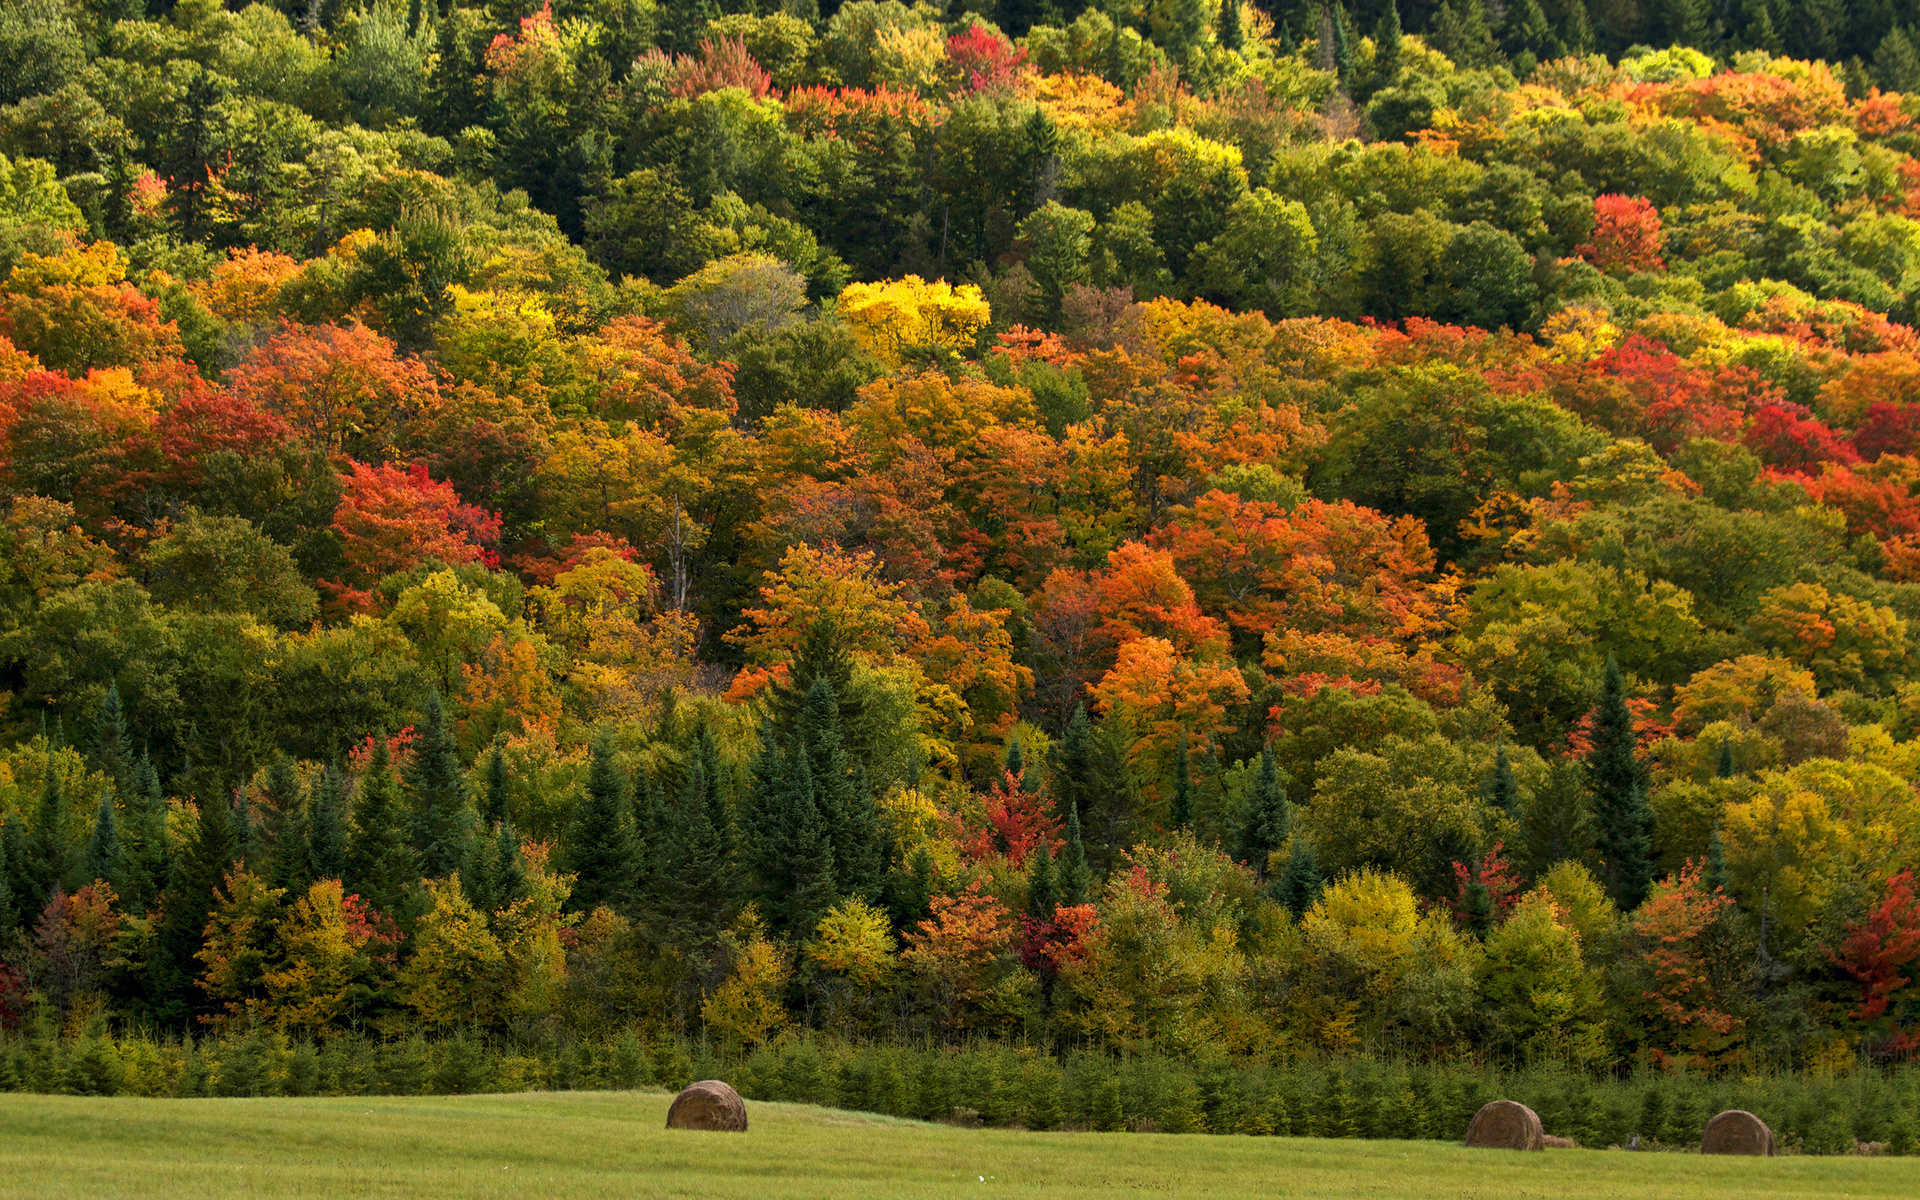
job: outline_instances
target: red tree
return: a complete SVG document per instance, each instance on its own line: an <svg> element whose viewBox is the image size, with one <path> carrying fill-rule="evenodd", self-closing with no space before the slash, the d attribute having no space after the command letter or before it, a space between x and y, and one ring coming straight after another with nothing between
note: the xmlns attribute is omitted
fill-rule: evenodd
<svg viewBox="0 0 1920 1200"><path fill-rule="evenodd" d="M332 526L342 539L352 585L365 587L390 574L408 569L432 558L450 565L480 561L495 566L489 547L499 538L500 517L462 502L450 484L431 480L424 465L403 469L389 465L374 467L355 462L343 478L344 494Z"/></svg>
<svg viewBox="0 0 1920 1200"><path fill-rule="evenodd" d="M1888 879L1882 900L1864 923L1849 922L1839 949L1823 948L1828 958L1855 978L1862 986L1861 1003L1849 1014L1854 1020L1871 1021L1885 1017L1898 993L1914 981L1901 971L1920 959L1920 899L1916 899L1913 873L1910 869ZM1903 1031L1894 1036L1893 1049L1905 1052L1914 1045L1914 1035Z"/></svg>
<svg viewBox="0 0 1920 1200"><path fill-rule="evenodd" d="M1601 194L1594 201L1595 228L1592 242L1575 247L1577 255L1604 271L1649 271L1664 269L1662 223L1658 210L1644 197L1630 197L1618 194Z"/></svg>

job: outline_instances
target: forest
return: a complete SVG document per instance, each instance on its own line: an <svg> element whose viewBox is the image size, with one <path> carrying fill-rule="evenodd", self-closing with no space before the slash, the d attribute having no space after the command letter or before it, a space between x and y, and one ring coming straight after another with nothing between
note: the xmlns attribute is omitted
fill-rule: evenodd
<svg viewBox="0 0 1920 1200"><path fill-rule="evenodd" d="M1249 0L872 1L628 0L253 3L0 0L0 1028L0 1086L81 1089L170 1045L174 1091L195 1039L237 1039L339 1077L347 1045L454 1066L482 1042L573 1073L566 1046L618 1048L618 1079L677 1078L688 1052L897 1072L875 1046L1071 1058L1065 1086L1098 1108L1099 1062L1236 1064L1234 1079L1342 1060L1740 1078L1902 1063L1920 1040L1920 58L1910 3L1521 0L1262 8Z"/></svg>

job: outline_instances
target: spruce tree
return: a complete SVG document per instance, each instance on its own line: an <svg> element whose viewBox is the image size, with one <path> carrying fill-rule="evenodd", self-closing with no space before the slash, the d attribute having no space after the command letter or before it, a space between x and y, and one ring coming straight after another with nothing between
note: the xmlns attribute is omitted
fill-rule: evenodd
<svg viewBox="0 0 1920 1200"><path fill-rule="evenodd" d="M1218 36L1221 46L1229 51L1240 52L1244 45L1244 28L1240 0L1225 0L1222 5L1218 22Z"/></svg>
<svg viewBox="0 0 1920 1200"><path fill-rule="evenodd" d="M1489 784L1488 799L1491 806L1510 818L1518 819L1520 815L1520 802L1517 784L1503 741L1497 744L1493 773Z"/></svg>
<svg viewBox="0 0 1920 1200"><path fill-rule="evenodd" d="M1586 760L1588 782L1592 797L1599 853L1608 890L1623 911L1632 911L1644 898L1653 876L1652 816L1646 802L1644 768L1638 756L1637 741L1622 675L1616 661L1610 654L1590 752Z"/></svg>
<svg viewBox="0 0 1920 1200"><path fill-rule="evenodd" d="M843 747L839 708L832 684L818 677L809 688L800 720L799 747L806 759L813 783L813 799L838 872L838 891L872 900L879 898L885 867L877 810L863 773L855 769Z"/></svg>
<svg viewBox="0 0 1920 1200"><path fill-rule="evenodd" d="M517 838L509 822L503 821L496 826L492 851L489 857L484 885L487 898L493 911L504 910L526 895L526 883L525 866Z"/></svg>
<svg viewBox="0 0 1920 1200"><path fill-rule="evenodd" d="M1882 89L1906 95L1920 90L1920 48L1917 48L1908 30L1897 25L1890 29L1880 42L1873 55L1873 74Z"/></svg>
<svg viewBox="0 0 1920 1200"><path fill-rule="evenodd" d="M15 830L17 823L10 818L0 817L0 938L4 938L15 930L19 924L14 883L16 874L14 850L19 843Z"/></svg>
<svg viewBox="0 0 1920 1200"><path fill-rule="evenodd" d="M796 785L791 798L790 820L792 832L790 837L792 890L782 906L781 916L788 931L799 938L811 938L822 916L838 902L837 880L839 876L831 840L827 835L825 822L815 802L805 755L795 760Z"/></svg>
<svg viewBox="0 0 1920 1200"><path fill-rule="evenodd" d="M348 892L358 894L383 912L394 913L421 877L409 835L407 815L393 771L390 749L385 737L376 737L370 762L357 787L354 808L354 830L348 844L348 874L343 883Z"/></svg>
<svg viewBox="0 0 1920 1200"><path fill-rule="evenodd" d="M1730 738L1723 736L1720 743L1716 768L1716 777L1722 779L1731 779L1735 773L1734 762L1731 749Z"/></svg>
<svg viewBox="0 0 1920 1200"><path fill-rule="evenodd" d="M307 824L307 875L310 880L343 879L349 875L349 848L346 780L336 764L324 769L315 791Z"/></svg>
<svg viewBox="0 0 1920 1200"><path fill-rule="evenodd" d="M1594 33L1585 0L1564 0L1562 7L1564 11L1558 28L1559 38L1568 53L1577 55L1591 52L1595 43Z"/></svg>
<svg viewBox="0 0 1920 1200"><path fill-rule="evenodd" d="M255 824L247 788L243 784L234 790L230 820L236 847L236 857L239 862L251 862L258 850Z"/></svg>
<svg viewBox="0 0 1920 1200"><path fill-rule="evenodd" d="M1334 43L1333 51L1334 69L1341 88L1351 87L1353 71L1351 36L1348 19L1344 5L1337 3L1333 6L1331 24Z"/></svg>
<svg viewBox="0 0 1920 1200"><path fill-rule="evenodd" d="M1023 780L1026 768L1025 756L1018 737L1014 737L1009 742L1003 762L1003 769L1006 774L1011 776L1016 780Z"/></svg>
<svg viewBox="0 0 1920 1200"><path fill-rule="evenodd" d="M1595 839L1591 796L1581 762L1557 760L1550 763L1545 780L1523 800L1519 817L1519 838L1514 850L1527 875L1538 877L1563 860L1587 861L1593 857Z"/></svg>
<svg viewBox="0 0 1920 1200"><path fill-rule="evenodd" d="M487 762L485 777L485 789L482 801L481 818L484 827L490 830L507 820L510 806L510 780L500 740L496 739L491 748Z"/></svg>
<svg viewBox="0 0 1920 1200"><path fill-rule="evenodd" d="M34 905L42 904L56 887L65 887L71 864L67 830L66 802L62 784L56 769L53 749L49 742L41 791L34 821L29 878L35 892Z"/></svg>
<svg viewBox="0 0 1920 1200"><path fill-rule="evenodd" d="M678 804L673 807L665 840L660 911L675 944L692 947L710 946L724 925L734 892L731 855L725 833L726 812L717 798L718 786L710 786L707 765L697 753L690 762Z"/></svg>
<svg viewBox="0 0 1920 1200"><path fill-rule="evenodd" d="M1176 754L1170 820L1171 828L1176 831L1190 829L1193 821L1193 810L1191 768L1187 733L1183 730Z"/></svg>
<svg viewBox="0 0 1920 1200"><path fill-rule="evenodd" d="M267 768L266 791L270 801L262 822L268 843L266 875L270 883L294 895L304 892L313 879L310 873L307 799L294 762L285 752L277 752Z"/></svg>
<svg viewBox="0 0 1920 1200"><path fill-rule="evenodd" d="M1278 778L1277 762L1270 746L1262 749L1259 770L1242 825L1239 854L1261 880L1266 877L1269 859L1286 841L1291 826L1291 806Z"/></svg>
<svg viewBox="0 0 1920 1200"><path fill-rule="evenodd" d="M114 785L123 800L133 788L135 762L117 682L110 682L109 688L96 715L90 739L88 758L90 768L105 775Z"/></svg>
<svg viewBox="0 0 1920 1200"><path fill-rule="evenodd" d="M1275 899L1287 906L1297 918L1302 918L1318 899L1324 888L1324 880L1318 867L1317 856L1311 845L1303 839L1296 839L1284 870L1271 889Z"/></svg>
<svg viewBox="0 0 1920 1200"><path fill-rule="evenodd" d="M1057 876L1056 893L1059 905L1070 907L1084 904L1090 901L1093 881L1082 837L1078 807L1070 809L1066 831L1066 842Z"/></svg>
<svg viewBox="0 0 1920 1200"><path fill-rule="evenodd" d="M1043 922L1051 920L1057 908L1058 898L1054 875L1051 838L1040 837L1031 855L1033 861L1029 870L1027 912L1034 920Z"/></svg>
<svg viewBox="0 0 1920 1200"><path fill-rule="evenodd" d="M1391 0L1376 32L1376 51L1373 78L1375 89L1393 87L1397 81L1402 51L1403 30L1396 0Z"/></svg>
<svg viewBox="0 0 1920 1200"><path fill-rule="evenodd" d="M1509 0L1501 28L1500 45L1509 56L1531 55L1534 62L1548 60L1559 56L1562 48L1537 0Z"/></svg>
<svg viewBox="0 0 1920 1200"><path fill-rule="evenodd" d="M102 798L87 852L85 874L87 879L103 881L118 894L122 883L122 866L123 856L113 795L110 790Z"/></svg>
<svg viewBox="0 0 1920 1200"><path fill-rule="evenodd" d="M1090 800L1089 790L1092 780L1094 756L1093 731L1084 702L1077 707L1061 738L1052 748L1047 782L1057 816L1064 821L1068 812L1086 806Z"/></svg>
<svg viewBox="0 0 1920 1200"><path fill-rule="evenodd" d="M637 850L634 833L630 826L627 782L615 762L610 735L603 728L593 740L586 791L562 840L562 862L578 876L570 903L577 911L590 912L601 904L619 911L631 908L635 897Z"/></svg>
<svg viewBox="0 0 1920 1200"><path fill-rule="evenodd" d="M457 748L438 691L432 692L406 779L412 802L412 839L423 876L442 879L464 870L470 853L474 814Z"/></svg>
<svg viewBox="0 0 1920 1200"><path fill-rule="evenodd" d="M171 1025L183 1021L198 1001L193 982L200 972L196 955L203 943L206 924L214 905L214 895L240 858L232 824L231 800L224 789L217 788L199 800L199 816L194 833L174 868L156 935L157 943L149 968L147 1003L150 1015L159 1023Z"/></svg>
<svg viewBox="0 0 1920 1200"><path fill-rule="evenodd" d="M1729 881L1727 872L1724 845L1719 825L1717 821L1711 835L1702 881L1710 893L1717 892L1728 894Z"/></svg>
<svg viewBox="0 0 1920 1200"><path fill-rule="evenodd" d="M31 915L37 902L31 879L31 837L23 822L15 814L0 822L0 854L7 865L6 894L0 900L16 922L24 923Z"/></svg>
<svg viewBox="0 0 1920 1200"><path fill-rule="evenodd" d="M123 840L123 878L126 884L126 898L131 911L144 911L157 902L171 872L171 857L166 830L167 806L158 775L148 754L144 751L133 767L131 787L125 808L125 825Z"/></svg>

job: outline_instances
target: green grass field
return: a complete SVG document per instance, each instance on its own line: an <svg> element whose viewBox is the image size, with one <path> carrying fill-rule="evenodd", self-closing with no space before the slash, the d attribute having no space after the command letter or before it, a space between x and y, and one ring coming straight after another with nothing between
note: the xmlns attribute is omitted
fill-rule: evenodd
<svg viewBox="0 0 1920 1200"><path fill-rule="evenodd" d="M1547 1197L1911 1197L1920 1194L1920 1159L1796 1158L1761 1160L1595 1151L1491 1152L1435 1143L969 1130L791 1105L750 1103L751 1131L745 1136L665 1131L666 1094L578 1092L442 1098L202 1100L95 1099L9 1094L0 1099L0 1196L67 1197L655 1197L1075 1197L1131 1192L1186 1196Z"/></svg>

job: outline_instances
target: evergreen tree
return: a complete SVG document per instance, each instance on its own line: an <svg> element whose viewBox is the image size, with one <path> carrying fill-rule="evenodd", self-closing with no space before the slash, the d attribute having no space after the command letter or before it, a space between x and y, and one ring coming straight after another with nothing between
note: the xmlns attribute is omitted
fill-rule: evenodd
<svg viewBox="0 0 1920 1200"><path fill-rule="evenodd" d="M412 802L412 839L423 876L442 879L465 869L475 820L459 755L438 691L430 693L425 717L406 778Z"/></svg>
<svg viewBox="0 0 1920 1200"><path fill-rule="evenodd" d="M1023 780L1026 768L1024 752L1018 738L1016 737L1010 740L1003 762L1004 771L1017 780Z"/></svg>
<svg viewBox="0 0 1920 1200"><path fill-rule="evenodd" d="M1519 817L1520 834L1515 850L1528 875L1538 877L1563 860L1586 861L1593 857L1594 833L1591 798L1582 763L1554 760L1543 783L1523 800Z"/></svg>
<svg viewBox="0 0 1920 1200"><path fill-rule="evenodd" d="M1402 49L1403 30L1396 0L1391 0L1380 22L1376 35L1376 50L1372 85L1377 89L1394 86L1398 78Z"/></svg>
<svg viewBox="0 0 1920 1200"><path fill-rule="evenodd" d="M500 740L496 739L491 748L487 761L485 777L485 790L482 802L481 818L484 828L492 829L508 819L510 804L510 780Z"/></svg>
<svg viewBox="0 0 1920 1200"><path fill-rule="evenodd" d="M1623 679L1617 663L1610 654L1590 752L1586 763L1604 879L1615 901L1624 912L1636 908L1645 895L1653 876L1652 816L1646 802L1644 768L1638 756L1637 741Z"/></svg>
<svg viewBox="0 0 1920 1200"><path fill-rule="evenodd" d="M1240 852L1243 860L1251 866L1258 878L1265 879L1270 856L1285 843L1291 824L1291 806L1278 778L1277 762L1269 745L1262 750L1259 772L1248 803L1241 833Z"/></svg>
<svg viewBox="0 0 1920 1200"><path fill-rule="evenodd" d="M1192 828L1193 814L1191 768L1187 735L1183 730L1177 750L1170 817L1171 828L1177 831Z"/></svg>
<svg viewBox="0 0 1920 1200"><path fill-rule="evenodd" d="M18 848L24 845L17 832L18 823L9 817L0 817L0 938L4 938L16 929L19 922L15 891L18 859L16 855Z"/></svg>
<svg viewBox="0 0 1920 1200"><path fill-rule="evenodd" d="M407 816L393 772L390 748L384 737L376 737L368 766L355 791L354 830L348 844L348 871L343 886L383 911L394 914L421 877L408 830Z"/></svg>
<svg viewBox="0 0 1920 1200"><path fill-rule="evenodd" d="M1716 770L1716 777L1722 779L1731 779L1735 773L1734 764L1730 742L1730 738L1723 736L1719 748Z"/></svg>
<svg viewBox="0 0 1920 1200"><path fill-rule="evenodd" d="M1082 837L1078 807L1070 809L1066 831L1066 842L1057 876L1056 894L1059 905L1070 907L1087 903L1091 897L1093 880Z"/></svg>
<svg viewBox="0 0 1920 1200"><path fill-rule="evenodd" d="M671 940L680 945L702 947L713 943L727 919L735 889L732 856L726 833L727 816L717 783L710 779L706 757L696 752L692 757L678 804L672 810L663 863L660 912L669 928ZM703 723L699 730L711 747L711 733Z"/></svg>
<svg viewBox="0 0 1920 1200"><path fill-rule="evenodd" d="M1488 65L1494 53L1493 38L1486 24L1482 0L1443 0L1430 28L1429 42L1461 67L1482 67Z"/></svg>
<svg viewBox="0 0 1920 1200"><path fill-rule="evenodd" d="M1771 0L1742 0L1741 10L1742 40L1747 46L1777 54L1782 50L1782 44L1773 15Z"/></svg>
<svg viewBox="0 0 1920 1200"><path fill-rule="evenodd" d="M637 848L630 824L626 781L614 760L610 736L603 728L593 741L586 791L563 838L561 848L566 869L578 875L570 904L579 911L590 912L601 904L619 911L630 907L635 897Z"/></svg>
<svg viewBox="0 0 1920 1200"><path fill-rule="evenodd" d="M1084 703L1078 705L1061 738L1052 748L1047 783L1057 816L1064 820L1068 812L1086 805L1090 799L1089 790L1092 780L1094 755L1093 732Z"/></svg>
<svg viewBox="0 0 1920 1200"><path fill-rule="evenodd" d="M121 699L116 682L111 682L95 719L90 740L88 759L90 768L105 775L114 785L120 797L125 799L133 788L135 763Z"/></svg>
<svg viewBox="0 0 1920 1200"><path fill-rule="evenodd" d="M158 775L148 754L144 751L133 767L131 787L125 808L122 866L128 904L132 911L144 911L157 902L171 870L171 857L166 832L167 807Z"/></svg>
<svg viewBox="0 0 1920 1200"><path fill-rule="evenodd" d="M1054 875L1051 839L1042 836L1038 841L1031 855L1033 861L1029 871L1027 913L1037 921L1048 921L1052 919L1058 904Z"/></svg>
<svg viewBox="0 0 1920 1200"><path fill-rule="evenodd" d="M1324 881L1317 863L1317 857L1311 845L1303 839L1296 839L1284 870L1271 887L1275 899L1287 906L1297 919L1302 918L1318 899L1324 888Z"/></svg>
<svg viewBox="0 0 1920 1200"><path fill-rule="evenodd" d="M246 787L243 785L233 791L232 810L230 819L236 847L236 858L243 863L250 862L257 852L255 824Z"/></svg>
<svg viewBox="0 0 1920 1200"><path fill-rule="evenodd" d="M811 937L821 918L838 902L837 880L838 876L831 839L827 835L825 822L815 802L806 756L800 755L794 762L796 781L791 795L789 812L791 857L788 870L793 882L792 891L782 905L780 914L787 929L798 937Z"/></svg>
<svg viewBox="0 0 1920 1200"><path fill-rule="evenodd" d="M876 805L861 773L855 770L842 745L840 712L832 685L826 678L816 678L810 687L800 717L799 748L806 761L813 784L813 799L838 872L838 892L876 900L879 896L885 870Z"/></svg>
<svg viewBox="0 0 1920 1200"><path fill-rule="evenodd" d="M1130 832L1137 796L1126 748L1110 730L1092 725L1083 705L1078 707L1060 742L1055 745L1048 781L1057 815L1064 820L1070 812L1077 812L1093 842L1088 865L1095 874L1105 875L1111 868L1114 848L1130 844Z"/></svg>
<svg viewBox="0 0 1920 1200"><path fill-rule="evenodd" d="M268 856L267 877L272 886L284 888L291 896L303 892L313 879L309 872L309 846L307 805L303 787L293 760L283 752L277 752L268 765L265 791L270 801L263 823L267 828Z"/></svg>
<svg viewBox="0 0 1920 1200"><path fill-rule="evenodd" d="M108 792L102 797L91 838L88 846L85 873L87 879L104 881L118 895L122 882L122 849L112 792Z"/></svg>
<svg viewBox="0 0 1920 1200"><path fill-rule="evenodd" d="M1345 5L1336 3L1332 10L1331 28L1333 40L1333 65L1341 88L1351 87L1353 71L1351 36Z"/></svg>
<svg viewBox="0 0 1920 1200"><path fill-rule="evenodd" d="M1504 747L1504 741L1496 745L1496 754L1493 772L1489 785L1488 799L1491 806L1507 816L1518 820L1520 813L1520 802L1517 785L1510 761Z"/></svg>
<svg viewBox="0 0 1920 1200"><path fill-rule="evenodd" d="M42 787L34 821L29 878L35 894L33 904L37 908L55 888L65 886L71 865L67 831L66 804L62 783L56 770L53 750L50 742L45 763Z"/></svg>
<svg viewBox="0 0 1920 1200"><path fill-rule="evenodd" d="M1221 8L1218 24L1218 38L1222 48L1239 53L1244 45L1244 28L1240 0L1225 0Z"/></svg>
<svg viewBox="0 0 1920 1200"><path fill-rule="evenodd" d="M145 999L150 1017L168 1026L180 1023L198 1003L193 981L199 973L196 955L203 943L206 924L214 904L214 895L239 860L239 848L233 831L231 802L224 790L216 788L201 800L195 832L178 861L168 887L153 954L148 964L148 987Z"/></svg>
<svg viewBox="0 0 1920 1200"><path fill-rule="evenodd" d="M1873 55L1873 76L1883 89L1905 95L1920 91L1920 52L1907 29L1897 25L1890 29L1880 42Z"/></svg>
<svg viewBox="0 0 1920 1200"><path fill-rule="evenodd" d="M1590 52L1595 46L1594 32L1585 0L1563 0L1564 12L1559 24L1559 39L1569 54L1584 54Z"/></svg>
<svg viewBox="0 0 1920 1200"><path fill-rule="evenodd" d="M1538 0L1509 0L1501 27L1500 46L1510 56L1531 55L1534 62L1545 61L1559 56L1563 48L1551 28Z"/></svg>
<svg viewBox="0 0 1920 1200"><path fill-rule="evenodd" d="M1717 821L1711 835L1705 867L1702 880L1709 892L1717 891L1730 896L1724 848L1719 825Z"/></svg>
<svg viewBox="0 0 1920 1200"><path fill-rule="evenodd" d="M347 799L345 778L337 766L329 765L323 772L316 788L307 825L307 875L310 880L345 879L349 874L349 842L347 824Z"/></svg>
<svg viewBox="0 0 1920 1200"><path fill-rule="evenodd" d="M814 685L822 680L829 686L837 711L840 744L852 763L871 768L888 748L879 744L886 731L875 721L871 690L855 681L855 664L835 621L823 616L812 623L789 665L787 682L769 693L769 714L775 731L789 752L803 730L809 698Z"/></svg>
<svg viewBox="0 0 1920 1200"><path fill-rule="evenodd" d="M504 910L526 895L525 863L511 823L503 821L496 826L492 849L487 858L483 886L490 912Z"/></svg>
<svg viewBox="0 0 1920 1200"><path fill-rule="evenodd" d="M1706 42L1711 14L1706 0L1664 0L1659 9L1665 44L1702 48Z"/></svg>

